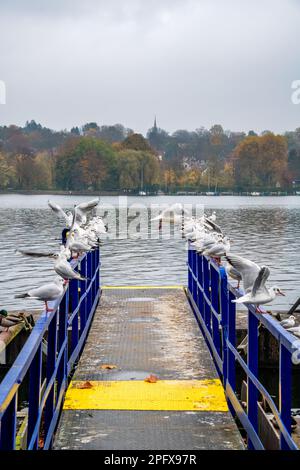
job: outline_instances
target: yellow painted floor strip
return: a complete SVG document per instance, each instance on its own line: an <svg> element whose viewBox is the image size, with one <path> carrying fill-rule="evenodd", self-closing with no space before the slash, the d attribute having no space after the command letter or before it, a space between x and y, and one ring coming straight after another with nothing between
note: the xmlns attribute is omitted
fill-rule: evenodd
<svg viewBox="0 0 300 470"><path fill-rule="evenodd" d="M182 289L185 287L181 285L161 286L148 286L144 285L146 286L101 286L101 289L107 289L105 290L112 289L110 290L125 289L123 290L132 289L156 289Z"/></svg>
<svg viewBox="0 0 300 470"><path fill-rule="evenodd" d="M64 405L65 410L69 409L114 410L156 410L199 411L228 411L223 387L219 379L212 380L159 380L155 383L150 383L143 381L90 381L92 388L81 388L85 382L75 381L71 382L66 394Z"/></svg>

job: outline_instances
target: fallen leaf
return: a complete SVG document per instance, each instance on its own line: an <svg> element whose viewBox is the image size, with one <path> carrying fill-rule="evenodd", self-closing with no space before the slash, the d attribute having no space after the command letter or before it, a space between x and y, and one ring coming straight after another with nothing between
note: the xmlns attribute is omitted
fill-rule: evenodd
<svg viewBox="0 0 300 470"><path fill-rule="evenodd" d="M81 383L76 386L76 388L81 389L88 389L93 388L93 385L90 383L92 382L86 381L82 383Z"/></svg>
<svg viewBox="0 0 300 470"><path fill-rule="evenodd" d="M143 381L150 383L156 383L158 381L158 377L156 375L152 374L151 374Z"/></svg>
<svg viewBox="0 0 300 470"><path fill-rule="evenodd" d="M113 369L117 369L117 366L116 365L104 364L102 366L101 364L101 369L111 370Z"/></svg>

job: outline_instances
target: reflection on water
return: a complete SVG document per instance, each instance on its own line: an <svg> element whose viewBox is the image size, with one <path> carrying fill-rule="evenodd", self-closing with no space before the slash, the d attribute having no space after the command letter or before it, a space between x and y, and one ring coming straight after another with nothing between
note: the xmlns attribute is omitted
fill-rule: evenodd
<svg viewBox="0 0 300 470"><path fill-rule="evenodd" d="M300 239L300 197L200 197L190 196L172 197L162 196L160 197L128 198L128 204L139 202L147 205L180 202L191 204L204 204L205 210L215 209L219 223L232 240L232 251L247 257L259 263L268 265L271 269L270 284L277 283L288 296L279 298L272 304L284 309L295 301L300 294L300 267L298 254ZM90 198L89 196L42 196L0 195L0 294L1 308L24 308L24 299L13 299L16 293L41 284L53 277L52 260L27 258L14 254L15 247L43 249L57 249L59 243L58 239L64 224L47 207L47 201L49 197L66 208ZM107 285L159 285L186 284L186 254L185 243L180 239L161 240L145 240L121 239L105 241L102 250L101 283ZM118 205L118 197L102 197L103 203ZM27 301L26 308L38 308L41 304L35 301Z"/></svg>

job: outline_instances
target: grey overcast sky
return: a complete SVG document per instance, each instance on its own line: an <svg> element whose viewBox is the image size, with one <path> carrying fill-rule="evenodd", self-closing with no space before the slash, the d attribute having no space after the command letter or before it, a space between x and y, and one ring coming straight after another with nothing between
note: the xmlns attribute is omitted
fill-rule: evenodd
<svg viewBox="0 0 300 470"><path fill-rule="evenodd" d="M33 119L55 129L62 129L92 121L102 124L121 123L143 133L150 127L156 113L159 126L171 132L177 129L195 129L201 126L210 127L216 122L233 131L253 129L257 131L268 129L278 132L300 128L300 105L291 104L291 82L300 78L300 0L0 0L0 79L6 83L6 105L0 105L0 125L11 124L23 125L27 119Z"/></svg>

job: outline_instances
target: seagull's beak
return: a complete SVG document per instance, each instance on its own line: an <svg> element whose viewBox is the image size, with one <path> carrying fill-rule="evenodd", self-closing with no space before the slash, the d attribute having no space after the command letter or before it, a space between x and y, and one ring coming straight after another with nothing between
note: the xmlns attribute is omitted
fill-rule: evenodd
<svg viewBox="0 0 300 470"><path fill-rule="evenodd" d="M279 290L278 291L278 295L283 296L287 295L283 292L284 291Z"/></svg>

